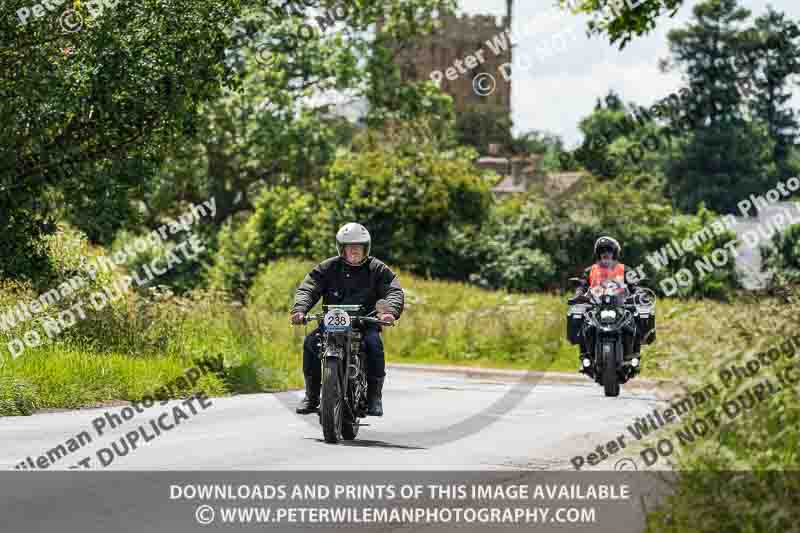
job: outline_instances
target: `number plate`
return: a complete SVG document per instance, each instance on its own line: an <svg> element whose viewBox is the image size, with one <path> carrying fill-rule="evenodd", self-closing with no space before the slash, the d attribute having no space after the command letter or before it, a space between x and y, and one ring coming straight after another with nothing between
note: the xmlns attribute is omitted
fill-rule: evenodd
<svg viewBox="0 0 800 533"><path fill-rule="evenodd" d="M324 322L326 331L339 332L351 330L351 319L347 312L340 309L332 309L325 314Z"/></svg>

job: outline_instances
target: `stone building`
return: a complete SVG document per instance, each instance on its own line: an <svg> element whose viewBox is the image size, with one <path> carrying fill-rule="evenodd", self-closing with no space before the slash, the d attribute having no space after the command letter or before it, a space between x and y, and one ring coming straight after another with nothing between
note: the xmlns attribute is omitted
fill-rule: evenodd
<svg viewBox="0 0 800 533"><path fill-rule="evenodd" d="M501 177L491 190L498 199L511 195L529 192L535 188L549 198L555 199L563 195L576 192L585 174L581 172L547 172L542 169L543 156L539 154L530 154L525 156L499 157L499 145L490 145L489 155L481 157L475 162L476 166L483 170L492 170Z"/></svg>
<svg viewBox="0 0 800 533"><path fill-rule="evenodd" d="M411 46L399 50L395 59L400 68L403 81L414 81L431 80L431 72L438 71L444 73L451 67L455 68L455 60L461 61L466 73L461 73L452 81L444 74L439 82L442 90L453 98L456 111L463 112L472 109L490 109L511 112L511 81L505 81L499 66L512 62L512 47L506 32L509 16L497 17L489 15L449 15L439 17L442 26L431 34L419 39ZM492 82L487 73L494 79L494 88L488 95L478 95L473 85L475 78L483 74L482 88L488 88ZM465 63L467 56L473 56L478 64L470 70ZM506 43L505 49L496 43ZM505 69L510 75L510 66ZM494 47L487 45L488 40Z"/></svg>
<svg viewBox="0 0 800 533"><path fill-rule="evenodd" d="M511 27L512 1L507 0L507 16L499 17L488 15L448 15L439 17L440 27L433 32L396 51L395 62L400 68L402 80L407 82L432 80L431 74L436 71L442 73L438 83L443 92L452 97L457 115L472 111L490 111L511 114L511 80L512 46L507 31ZM479 158L475 163L479 168L496 172L501 178L492 189L497 198L538 189L551 198L575 192L584 176L581 172L548 173L541 170L542 156L533 154L525 156L501 157L500 152L508 148L495 144L490 146L489 153ZM493 84L493 89L484 95L478 93L486 86L487 81ZM450 80L445 72L451 67L459 74ZM482 76L484 85L476 92L475 79ZM469 68L468 56L479 59L476 66ZM458 72L457 60L463 72Z"/></svg>

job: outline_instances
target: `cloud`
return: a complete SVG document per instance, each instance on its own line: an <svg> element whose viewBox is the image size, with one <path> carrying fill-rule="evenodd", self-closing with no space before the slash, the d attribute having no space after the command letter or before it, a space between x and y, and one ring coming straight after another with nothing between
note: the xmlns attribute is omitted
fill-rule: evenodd
<svg viewBox="0 0 800 533"><path fill-rule="evenodd" d="M602 36L588 37L585 33L588 16L556 11L555 0L534 0L525 2L516 1L512 30L518 45L514 48L515 64L512 73L512 114L517 132L533 129L543 129L561 135L567 145L577 145L582 137L577 126L579 120L591 112L597 99L613 89L627 102L632 100L642 105L649 105L680 88L680 74L675 72L663 74L658 70L658 60L670 57L667 39L668 30L684 25L692 16L692 7L700 2L688 0L675 17L661 16L654 32L635 38L621 51ZM505 14L505 0L460 0L460 7L466 13ZM771 5L795 19L800 18L800 3L793 0L769 0ZM753 12L753 18L765 12L768 0L752 0L739 2ZM795 107L800 105L800 91L796 91L792 103ZM561 41L562 36L566 43L566 48Z"/></svg>

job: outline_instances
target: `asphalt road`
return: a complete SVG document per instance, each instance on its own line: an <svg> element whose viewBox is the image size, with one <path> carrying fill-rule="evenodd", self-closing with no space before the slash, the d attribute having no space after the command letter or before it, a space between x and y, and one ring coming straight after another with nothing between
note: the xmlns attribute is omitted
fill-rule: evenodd
<svg viewBox="0 0 800 533"><path fill-rule="evenodd" d="M662 403L651 388L624 387L619 398L604 398L601 387L576 373L579 383L565 383L547 379L520 380L517 374L467 376L459 373L389 368L384 391L384 417L366 419L357 440L339 445L325 444L316 415L297 416L293 408L302 395L301 391L210 399L205 409L197 399L189 405L176 401L146 409L131 418L112 430L106 420L102 437L94 426L108 413L120 414L123 406L0 419L0 469L12 469L29 456L34 464L60 444L67 453L47 460L49 470L64 470L82 463L94 469L137 470L297 470L350 469L395 470L572 469L570 458L590 453L594 448L624 433L637 416L644 416ZM133 451L118 440L144 426ZM597 466L612 470L622 452ZM69 452L69 440L83 432L93 441L73 442ZM171 429L156 435L157 419Z"/></svg>

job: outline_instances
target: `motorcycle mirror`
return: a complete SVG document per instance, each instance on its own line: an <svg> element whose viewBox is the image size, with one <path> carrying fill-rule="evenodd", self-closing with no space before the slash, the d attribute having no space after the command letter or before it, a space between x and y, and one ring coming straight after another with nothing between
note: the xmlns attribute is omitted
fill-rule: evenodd
<svg viewBox="0 0 800 533"><path fill-rule="evenodd" d="M584 280L580 278L572 277L574 278L569 278L569 281L573 283L578 285L582 285L585 284L585 280Z"/></svg>
<svg viewBox="0 0 800 533"><path fill-rule="evenodd" d="M391 313L391 307L386 299L381 299L376 302L375 307L379 315L380 314Z"/></svg>

